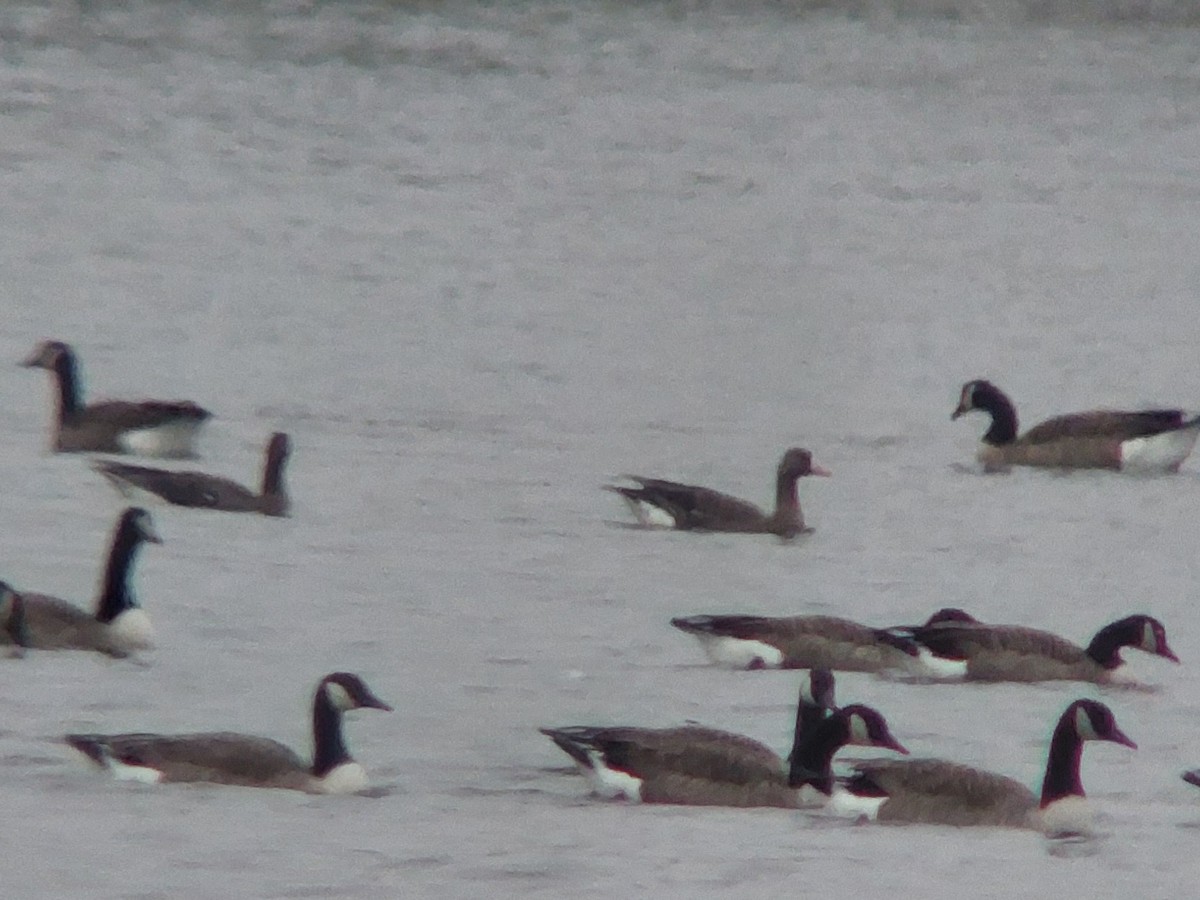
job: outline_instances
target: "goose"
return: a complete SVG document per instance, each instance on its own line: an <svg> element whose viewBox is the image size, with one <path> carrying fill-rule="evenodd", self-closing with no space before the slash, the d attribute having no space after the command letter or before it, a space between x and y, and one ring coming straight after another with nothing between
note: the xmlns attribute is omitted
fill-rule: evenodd
<svg viewBox="0 0 1200 900"><path fill-rule="evenodd" d="M935 656L908 635L897 633L896 629L872 628L847 619L825 615L777 617L734 615L697 615L670 619L673 626L697 638L707 656L714 664L745 669L826 667L834 670L873 672L896 671L939 677L960 676L964 667L961 661Z"/></svg>
<svg viewBox="0 0 1200 900"><path fill-rule="evenodd" d="M1187 782L1193 785L1200 787L1200 769L1193 769L1183 773L1181 777Z"/></svg>
<svg viewBox="0 0 1200 900"><path fill-rule="evenodd" d="M1124 661L1121 654L1122 647L1132 647L1179 664L1179 659L1168 645L1164 625L1149 615L1135 614L1113 622L1100 629L1085 648L1047 631L1022 626L985 624L959 610L941 610L924 626L906 629L913 639L936 657L964 664L962 676L968 680L1033 682L1058 680L1112 683Z"/></svg>
<svg viewBox="0 0 1200 900"><path fill-rule="evenodd" d="M113 531L108 559L95 612L90 613L62 599L41 594L20 592L20 614L24 618L23 626L16 636L10 627L0 634L0 643L10 643L38 649L81 649L98 651L114 656L122 656L153 646L153 630L129 583L133 565L138 549L143 542L162 544L148 512L142 508L130 507L121 514Z"/></svg>
<svg viewBox="0 0 1200 900"><path fill-rule="evenodd" d="M190 401L106 401L84 405L76 357L70 346L60 341L47 340L39 343L31 355L22 362L23 367L47 369L56 376L58 388L58 404L52 444L56 452L94 452L125 453L165 457L190 457L195 455L194 444L198 429L212 414Z"/></svg>
<svg viewBox="0 0 1200 900"><path fill-rule="evenodd" d="M811 452L801 448L791 448L784 453L777 470L775 511L769 514L747 501L707 488L664 480L631 475L623 476L638 486L604 485L605 489L616 493L624 499L641 525L700 531L754 533L768 533L789 539L807 531L797 495L796 479L810 475L828 477L831 473L813 462Z"/></svg>
<svg viewBox="0 0 1200 900"><path fill-rule="evenodd" d="M695 725L661 729L581 726L540 730L573 759L592 785L593 792L604 799L623 799L636 803L798 808L813 803L818 794L792 787L792 777L811 779L814 773L829 770L834 753L846 743L880 747L907 752L891 734L884 716L869 707L854 705L837 710L832 705L832 678L829 674L829 696L822 700L819 691L802 688L792 753L786 762L762 743L740 735Z"/></svg>
<svg viewBox="0 0 1200 900"><path fill-rule="evenodd" d="M1018 420L1014 403L997 387L987 380L972 380L962 386L959 404L952 414L953 420L975 409L990 414L992 424L982 439L977 458L986 471L996 471L1015 465L1076 469L1103 469L1143 472L1176 472L1195 446L1200 430L1200 417L1187 419L1181 409L1152 409L1136 411L1096 410L1057 416L1044 421L1018 437Z"/></svg>
<svg viewBox="0 0 1200 900"><path fill-rule="evenodd" d="M64 741L115 778L150 783L179 782L205 782L253 787L289 789L313 793L355 793L367 788L367 776L362 766L353 760L346 747L342 732L343 712L366 707L390 712L393 708L377 697L358 675L336 671L323 677L315 690L312 707L313 759L310 765L288 747L272 739L232 732L217 732L170 735L143 733L115 734L69 734Z"/></svg>
<svg viewBox="0 0 1200 900"><path fill-rule="evenodd" d="M1095 700L1079 699L1070 704L1058 720L1052 736L1040 799L1029 788L1012 778L952 762L935 759L855 761L855 771L843 785L849 795L879 800L874 816L876 821L970 826L988 825L1039 829L1056 836L1087 831L1087 812L1080 776L1080 760L1085 741L1110 741L1136 750L1136 744L1120 730L1109 707Z"/></svg>
<svg viewBox="0 0 1200 900"><path fill-rule="evenodd" d="M19 657L24 655L24 651L31 646L23 598L6 583L0 580L0 618L3 622L3 632L12 646L12 655Z"/></svg>
<svg viewBox="0 0 1200 900"><path fill-rule="evenodd" d="M289 500L283 477L285 464L290 452L290 442L287 434L277 432L272 435L266 447L261 492L256 493L228 479L195 471L173 471L106 460L96 460L91 467L102 475L124 496L134 499L147 495L174 505L240 512L255 512L278 517L287 516L289 509Z"/></svg>

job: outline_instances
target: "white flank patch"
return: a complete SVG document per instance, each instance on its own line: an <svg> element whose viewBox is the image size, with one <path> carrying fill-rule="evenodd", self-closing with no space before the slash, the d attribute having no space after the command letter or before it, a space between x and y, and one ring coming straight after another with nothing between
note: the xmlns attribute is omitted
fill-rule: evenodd
<svg viewBox="0 0 1200 900"><path fill-rule="evenodd" d="M657 528L674 528L676 524L675 517L661 507L645 502L624 498L640 524L646 527Z"/></svg>
<svg viewBox="0 0 1200 900"><path fill-rule="evenodd" d="M966 678L968 669L967 660L950 659L936 655L929 648L918 645L918 657L909 666L914 675L942 680L960 680Z"/></svg>
<svg viewBox="0 0 1200 900"><path fill-rule="evenodd" d="M1061 837L1073 835L1087 836L1095 834L1095 821L1094 812L1086 798L1073 795L1057 800L1040 811L1041 830L1049 837Z"/></svg>
<svg viewBox="0 0 1200 900"><path fill-rule="evenodd" d="M713 664L742 669L757 665L778 669L783 663L784 655L778 648L759 641L741 639L725 636L701 634L695 635L700 641L705 653Z"/></svg>
<svg viewBox="0 0 1200 900"><path fill-rule="evenodd" d="M603 799L625 799L633 803L640 803L642 780L628 773L609 768L598 751L590 750L588 754L592 764L590 768L585 769L585 773L588 777L594 792Z"/></svg>
<svg viewBox="0 0 1200 900"><path fill-rule="evenodd" d="M202 423L191 421L179 421L151 428L126 431L120 436L119 441L126 452L140 455L156 457L189 457L195 455L194 446L198 430Z"/></svg>
<svg viewBox="0 0 1200 900"><path fill-rule="evenodd" d="M164 775L162 771L146 766L131 765L123 763L110 757L106 757L107 767L113 778L120 781L131 781L147 784L157 784L162 782Z"/></svg>
<svg viewBox="0 0 1200 900"><path fill-rule="evenodd" d="M155 633L146 612L138 606L122 612L107 625L107 632L110 644L116 649L122 651L132 651L153 648Z"/></svg>
<svg viewBox="0 0 1200 900"><path fill-rule="evenodd" d="M1146 473L1176 471L1194 448L1200 428L1186 428L1151 436L1127 440L1121 444L1121 470L1136 473Z"/></svg>
<svg viewBox="0 0 1200 900"><path fill-rule="evenodd" d="M817 809L824 808L830 800L830 796L820 791L811 785L805 784L798 789L797 796L797 800L799 808L806 809Z"/></svg>
<svg viewBox="0 0 1200 900"><path fill-rule="evenodd" d="M880 807L888 798L884 796L863 796L855 794L840 786L835 786L832 795L827 800L823 807L823 811L834 816L856 820L865 818L870 821L875 821L878 817Z"/></svg>
<svg viewBox="0 0 1200 900"><path fill-rule="evenodd" d="M344 794L360 792L368 786L368 779L364 768L356 762L351 761L340 765L334 768L322 778L316 780L317 789L322 793L331 794Z"/></svg>

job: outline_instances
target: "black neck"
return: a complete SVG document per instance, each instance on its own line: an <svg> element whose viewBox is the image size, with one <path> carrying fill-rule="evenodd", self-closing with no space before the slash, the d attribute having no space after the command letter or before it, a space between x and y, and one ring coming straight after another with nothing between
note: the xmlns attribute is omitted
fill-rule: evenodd
<svg viewBox="0 0 1200 900"><path fill-rule="evenodd" d="M809 785L826 794L832 793L834 779L832 769L832 757L849 739L849 726L845 715L836 712L814 725L807 733L799 746L794 748L789 773L789 786L795 789Z"/></svg>
<svg viewBox="0 0 1200 900"><path fill-rule="evenodd" d="M1106 670L1113 670L1122 665L1123 660L1120 654L1121 648L1137 643L1138 635L1131 635L1128 623L1123 620L1104 627L1095 635L1086 650L1088 656Z"/></svg>
<svg viewBox="0 0 1200 900"><path fill-rule="evenodd" d="M351 757L345 745L342 733L342 713L329 698L325 685L323 683L318 689L314 698L313 709L313 731L314 749L312 770L315 776L323 777L338 766L351 761Z"/></svg>
<svg viewBox="0 0 1200 900"><path fill-rule="evenodd" d="M1015 408L1011 401L1003 392L989 385L976 388L973 398L974 406L989 413L992 419L992 424L981 440L996 447L1009 444L1016 440L1018 431L1018 420Z"/></svg>
<svg viewBox="0 0 1200 900"><path fill-rule="evenodd" d="M56 357L54 370L59 390L59 420L62 421L78 412L82 405L80 394L80 388L75 359L70 352L63 352Z"/></svg>
<svg viewBox="0 0 1200 900"><path fill-rule="evenodd" d="M132 568L142 537L136 524L122 518L113 537L95 618L104 623L110 622L127 609L139 606L129 583Z"/></svg>
<svg viewBox="0 0 1200 900"><path fill-rule="evenodd" d="M796 759L800 753L804 741L825 719L830 712L827 708L821 705L809 702L802 698L799 703L796 718L791 752L788 757L789 764Z"/></svg>
<svg viewBox="0 0 1200 900"><path fill-rule="evenodd" d="M1040 804L1043 808L1059 799L1069 796L1085 796L1080 777L1080 765L1083 743L1076 730L1074 720L1065 716L1056 726L1051 742L1046 771L1043 783Z"/></svg>
<svg viewBox="0 0 1200 900"><path fill-rule="evenodd" d="M283 495L284 491L283 473L286 456L281 453L272 452L268 454L264 467L261 492L263 496Z"/></svg>

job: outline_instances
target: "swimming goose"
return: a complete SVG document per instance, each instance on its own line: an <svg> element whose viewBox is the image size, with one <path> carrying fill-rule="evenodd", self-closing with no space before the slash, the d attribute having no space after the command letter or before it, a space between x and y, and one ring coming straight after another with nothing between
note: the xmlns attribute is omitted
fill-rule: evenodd
<svg viewBox="0 0 1200 900"><path fill-rule="evenodd" d="M790 538L807 531L797 495L797 479L808 475L829 476L829 471L813 463L810 451L792 447L783 455L777 470L775 511L768 514L754 504L708 488L637 476L623 476L639 486L604 485L605 489L617 493L627 502L640 524L686 530L752 533L769 533Z"/></svg>
<svg viewBox="0 0 1200 900"><path fill-rule="evenodd" d="M93 461L93 467L126 497L133 499L149 494L174 505L240 512L258 512L268 516L287 516L289 508L289 500L283 477L285 463L290 452L290 441L285 433L273 433L266 447L261 493L256 493L228 479L195 471L173 471L104 460Z"/></svg>
<svg viewBox="0 0 1200 900"><path fill-rule="evenodd" d="M314 793L354 793L368 786L365 771L348 753L342 734L342 716L345 711L368 707L390 712L393 708L378 698L357 675L339 671L325 676L315 690L312 711L314 753L311 765L300 758L293 750L272 739L231 732L221 732L168 735L139 733L110 735L68 734L65 741L115 778L150 783L177 782L205 782L253 787L290 789Z"/></svg>
<svg viewBox="0 0 1200 900"><path fill-rule="evenodd" d="M136 454L165 457L194 457L194 443L198 429L212 414L191 401L104 401L84 406L75 353L67 344L59 341L42 341L22 364L26 367L47 369L55 374L59 394L52 448L60 453L85 451Z"/></svg>
<svg viewBox="0 0 1200 900"><path fill-rule="evenodd" d="M952 420L972 410L981 410L991 415L991 426L982 439L977 458L987 471L993 471L1016 465L1078 469L1093 468L1147 472L1176 471L1191 452L1200 434L1200 417L1186 419L1181 409L1153 409L1137 411L1098 410L1057 416L1042 422L1019 437L1017 413L1012 401L995 385L985 380L973 380L963 385L959 403L952 415Z"/></svg>
<svg viewBox="0 0 1200 900"><path fill-rule="evenodd" d="M836 711L813 701L819 694L802 690L792 752L787 762L761 743L740 735L695 725L663 729L583 726L541 730L572 758L591 783L594 793L606 799L621 798L634 802L744 807L765 806L793 808L811 804L815 795L790 786L793 771L805 779L829 769L834 752L846 743L884 747L906 752L891 733L881 714L866 706L851 706ZM830 682L829 704L832 700L832 676Z"/></svg>
<svg viewBox="0 0 1200 900"><path fill-rule="evenodd" d="M880 799L875 816L878 821L972 826L983 825L1036 828L1054 835L1087 831L1087 813L1080 776L1080 762L1084 742L1095 740L1108 741L1136 749L1136 744L1120 730L1109 707L1096 701L1083 699L1073 702L1060 717L1052 735L1040 799L1015 779L960 764L935 759L862 761L854 764L856 772L843 786L851 795Z"/></svg>
<svg viewBox="0 0 1200 900"><path fill-rule="evenodd" d="M746 615L697 615L670 619L673 626L697 638L709 659L715 664L747 669L824 667L836 670L875 672L898 670L913 674L945 677L961 673L962 662L936 657L906 635L897 634L895 629L872 628L846 619L830 616L771 617Z"/></svg>
<svg viewBox="0 0 1200 900"><path fill-rule="evenodd" d="M908 629L913 639L937 657L966 664L963 676L968 680L1027 682L1061 680L1109 683L1124 662L1120 652L1123 647L1133 647L1178 663L1179 659L1168 645L1163 624L1153 617L1139 614L1120 619L1099 630L1085 649L1050 632L1021 626L986 624L973 619L960 610L944 610L934 615L932 624ZM966 620L943 618L950 613L966 616Z"/></svg>
<svg viewBox="0 0 1200 900"><path fill-rule="evenodd" d="M153 630L130 585L133 562L142 542L162 543L148 512L132 506L122 513L113 531L107 564L95 612L90 613L64 600L46 595L22 592L20 598L23 609L25 646L38 649L87 649L120 656L153 646ZM0 633L0 643L21 643L9 630Z"/></svg>

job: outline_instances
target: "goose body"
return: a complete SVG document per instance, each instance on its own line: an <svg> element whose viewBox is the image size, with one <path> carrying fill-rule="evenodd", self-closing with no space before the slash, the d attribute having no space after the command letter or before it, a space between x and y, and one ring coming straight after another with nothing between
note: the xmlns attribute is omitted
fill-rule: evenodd
<svg viewBox="0 0 1200 900"><path fill-rule="evenodd" d="M0 643L10 643L44 650L73 649L93 650L118 657L153 646L153 630L132 589L130 578L138 549L143 542L162 543L145 509L130 507L122 513L114 530L100 594L94 611L89 612L59 598L42 594L23 592L19 594L19 631L10 626L0 633ZM10 599L6 602L4 615L12 617L12 608Z"/></svg>
<svg viewBox="0 0 1200 900"><path fill-rule="evenodd" d="M1015 779L967 766L936 759L862 761L855 763L856 774L846 782L847 793L881 799L874 817L879 821L967 826L983 825L1040 829L1054 835L1087 830L1088 818L1080 776L1080 763L1084 742L1095 740L1108 741L1136 749L1136 745L1120 730L1110 709L1099 701L1076 700L1063 712L1053 732L1040 798Z"/></svg>
<svg viewBox="0 0 1200 900"><path fill-rule="evenodd" d="M895 671L942 677L962 672L962 662L944 657L936 658L908 637L897 635L890 630L873 628L842 618L830 616L771 617L746 615L699 615L671 619L673 626L697 638L709 659L715 664L746 669L781 668L827 668L835 670L872 672Z"/></svg>
<svg viewBox="0 0 1200 900"><path fill-rule="evenodd" d="M94 461L93 468L102 475L123 495L132 500L147 496L174 505L237 512L255 512L270 516L287 516L290 504L284 480L284 467L290 452L290 440L286 434L276 433L271 436L265 451L261 491L256 493L229 479L195 471L173 471L106 460Z"/></svg>
<svg viewBox="0 0 1200 900"><path fill-rule="evenodd" d="M115 778L149 783L198 782L297 790L312 793L349 793L363 790L368 785L364 769L349 755L342 734L342 714L350 709L369 708L391 711L391 707L374 695L359 676L340 671L323 677L314 694L312 713L314 752L312 763L306 761L288 747L272 739L231 732L212 732L172 735L146 733L66 735L66 742Z"/></svg>
<svg viewBox="0 0 1200 900"><path fill-rule="evenodd" d="M165 457L189 457L195 455L195 441L199 429L212 414L191 401L104 401L84 405L76 357L70 346L60 341L43 341L22 364L26 367L47 369L55 376L58 394L52 446L56 452L92 452L123 453Z"/></svg>
<svg viewBox="0 0 1200 900"><path fill-rule="evenodd" d="M793 772L812 779L814 772L829 772L835 750L848 743L890 748L906 752L891 734L881 714L867 707L853 706L836 711L814 703L802 691L792 751L787 761L759 742L737 734L695 725L664 729L584 726L541 730L577 763L599 797L643 803L797 808L825 800L823 795L792 785ZM831 702L832 677L828 676Z"/></svg>
<svg viewBox="0 0 1200 900"><path fill-rule="evenodd" d="M800 448L792 448L785 453L777 469L775 510L769 513L746 501L712 489L660 479L637 476L625 476L637 486L606 485L605 489L615 492L625 500L640 524L685 530L754 533L769 533L789 538L807 531L797 495L797 479L808 475L829 476L827 470L813 463L811 452Z"/></svg>
<svg viewBox="0 0 1200 900"><path fill-rule="evenodd" d="M965 666L964 678L978 681L1083 681L1097 683L1111 682L1123 663L1121 647L1133 647L1178 663L1178 658L1168 645L1163 624L1153 617L1137 614L1113 622L1098 631L1086 648L1046 631L1022 626L988 624L972 620L942 620L909 630L913 639L936 657L959 661Z"/></svg>
<svg viewBox="0 0 1200 900"><path fill-rule="evenodd" d="M1176 472L1194 447L1200 432L1200 417L1188 419L1181 409L1155 409L1134 411L1096 410L1058 416L1045 421L1019 436L1016 408L1006 394L988 380L973 380L964 385L952 420L973 410L985 411L991 418L991 426L983 437L977 457L987 471L996 471L1015 465L1075 469L1104 469L1139 472Z"/></svg>

